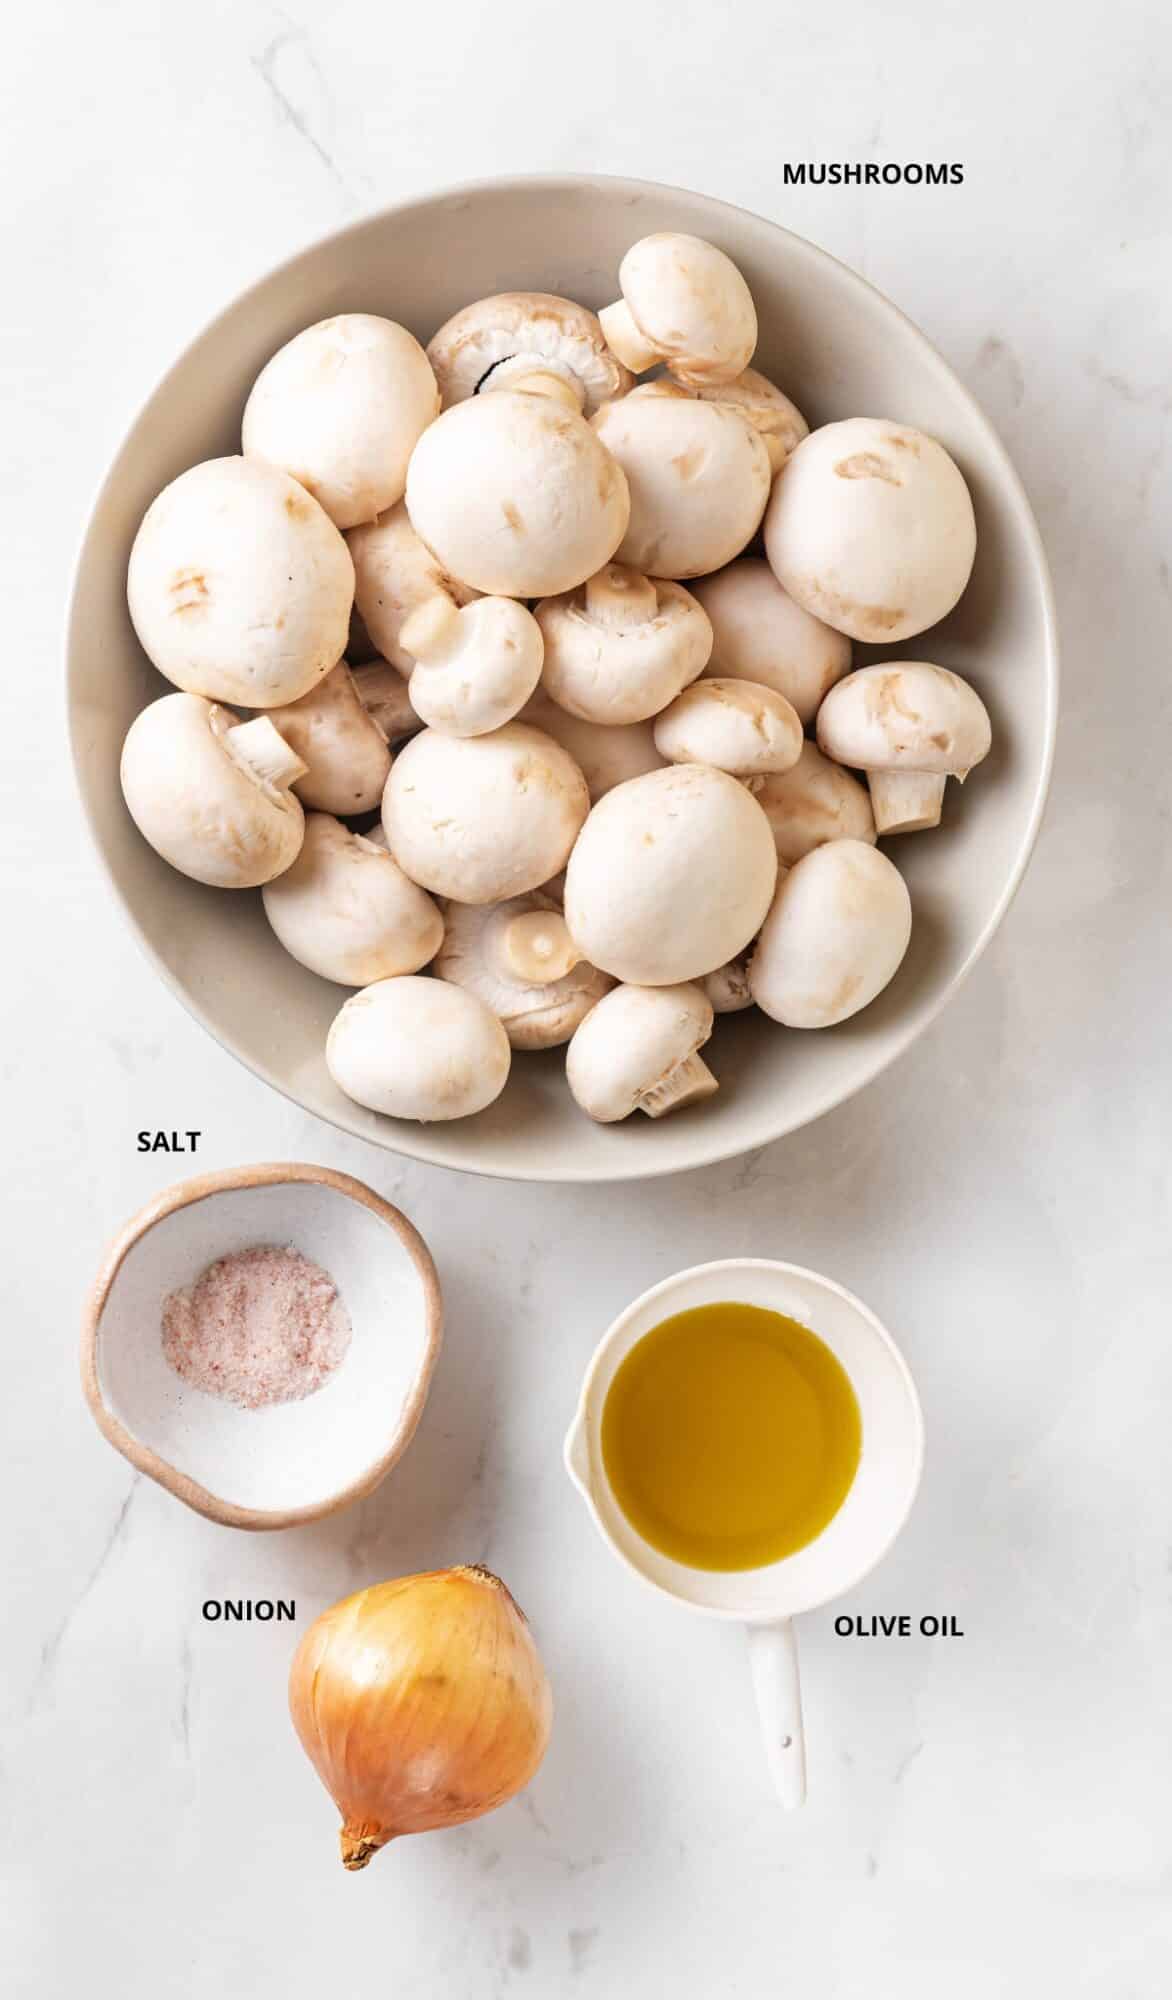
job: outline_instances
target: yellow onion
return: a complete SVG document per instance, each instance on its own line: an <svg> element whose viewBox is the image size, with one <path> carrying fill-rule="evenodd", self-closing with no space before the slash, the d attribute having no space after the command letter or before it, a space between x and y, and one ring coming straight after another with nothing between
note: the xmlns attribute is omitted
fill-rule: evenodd
<svg viewBox="0 0 1172 2000"><path fill-rule="evenodd" d="M552 1694L526 1620L503 1583L476 1564L405 1577L366 1588L325 1611L305 1634L292 1663L289 1694L292 1719L302 1745L342 1815L341 1854L346 1869L359 1870L392 1838L462 1823L498 1807L525 1786L542 1762L552 1723Z"/></svg>

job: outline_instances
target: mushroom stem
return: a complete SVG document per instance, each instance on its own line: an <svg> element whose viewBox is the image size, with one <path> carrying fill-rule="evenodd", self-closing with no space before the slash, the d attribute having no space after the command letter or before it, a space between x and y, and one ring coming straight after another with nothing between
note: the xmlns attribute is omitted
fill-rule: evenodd
<svg viewBox="0 0 1172 2000"><path fill-rule="evenodd" d="M440 659L451 647L457 637L459 610L449 598L440 592L424 601L403 623L400 633L400 642L404 650L415 659L426 663Z"/></svg>
<svg viewBox="0 0 1172 2000"><path fill-rule="evenodd" d="M615 630L647 623L658 614L658 595L655 583L649 578L620 564L612 563L587 580L585 587L585 605L587 616L596 623Z"/></svg>
<svg viewBox="0 0 1172 2000"><path fill-rule="evenodd" d="M660 351L646 340L625 300L620 300L600 312L599 319L607 344L616 357L637 375L652 367Z"/></svg>
<svg viewBox="0 0 1172 2000"><path fill-rule="evenodd" d="M719 1089L718 1081L698 1054L693 1053L669 1069L659 1080L640 1095L637 1101L638 1108L650 1117L657 1118L688 1104L708 1097Z"/></svg>
<svg viewBox="0 0 1172 2000"><path fill-rule="evenodd" d="M926 772L872 771L867 774L876 830L879 835L934 828L940 821L947 775Z"/></svg>
<svg viewBox="0 0 1172 2000"><path fill-rule="evenodd" d="M583 396L566 378L551 370L536 369L508 380L506 385L512 392L540 395L562 403L580 415L583 407Z"/></svg>
<svg viewBox="0 0 1172 2000"><path fill-rule="evenodd" d="M355 690L364 708L388 742L419 727L420 721L411 704L405 680L386 660L380 659L351 668L351 675Z"/></svg>
<svg viewBox="0 0 1172 2000"><path fill-rule="evenodd" d="M501 959L509 974L518 980L533 985L551 984L564 977L583 959L573 940L564 919L556 910L535 910L511 918L504 927L499 943Z"/></svg>
<svg viewBox="0 0 1172 2000"><path fill-rule="evenodd" d="M286 741L269 717L265 715L229 727L221 737L225 747L237 762L248 769L260 780L284 791L308 774L308 766Z"/></svg>

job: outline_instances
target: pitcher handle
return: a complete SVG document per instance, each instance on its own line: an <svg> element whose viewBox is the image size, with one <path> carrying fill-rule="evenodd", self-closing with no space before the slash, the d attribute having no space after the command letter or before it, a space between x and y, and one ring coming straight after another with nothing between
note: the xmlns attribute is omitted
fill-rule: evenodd
<svg viewBox="0 0 1172 2000"><path fill-rule="evenodd" d="M806 1797L806 1767L797 1642L791 1619L775 1623L750 1625L747 1629L751 1672L770 1774L781 1803L788 1810L802 1806Z"/></svg>

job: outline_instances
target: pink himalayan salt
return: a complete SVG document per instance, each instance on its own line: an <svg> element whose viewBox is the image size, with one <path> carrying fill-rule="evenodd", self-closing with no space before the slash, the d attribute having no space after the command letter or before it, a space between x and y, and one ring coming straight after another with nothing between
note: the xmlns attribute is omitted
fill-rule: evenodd
<svg viewBox="0 0 1172 2000"><path fill-rule="evenodd" d="M162 1345L167 1360L188 1385L249 1410L305 1398L321 1388L341 1363L350 1344L352 1324L330 1274L291 1246L260 1245L229 1253L208 1266L190 1287L167 1294L162 1306Z"/></svg>

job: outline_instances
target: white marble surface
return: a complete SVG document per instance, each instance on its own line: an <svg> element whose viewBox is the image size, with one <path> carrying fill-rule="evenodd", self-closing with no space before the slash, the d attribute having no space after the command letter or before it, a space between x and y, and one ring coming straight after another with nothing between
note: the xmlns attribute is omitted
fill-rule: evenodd
<svg viewBox="0 0 1172 2000"><path fill-rule="evenodd" d="M105 5L40 0L7 23L3 68L5 603L9 618L1 812L9 951L4 985L5 1451L0 1983L8 1996L320 1996L747 1996L1144 2000L1167 1991L1172 1818L1168 1275L1168 805L1172 38L1164 9L1133 0L813 9L661 3L592 17L527 1L413 10L364 0ZM779 218L856 265L925 325L1001 426L1036 502L1056 575L1067 652L1064 721L1051 813L1028 881L992 952L928 1037L860 1100L762 1156L639 1191L519 1190L402 1165L305 1119L231 1063L160 988L118 922L79 828L62 741L59 642L67 569L88 498L132 408L191 330L270 262L376 203L464 177L553 167L606 169L695 185ZM809 1261L859 1289L898 1332L921 1383L931 1441L925 1489L904 1541L849 1609L957 1612L963 1641L846 1642L818 1615L803 1630L812 1800L787 1820L767 1794L739 1633L688 1621L611 1566L559 1468L560 1437L597 1332L634 1291L683 1263L740 1250ZM201 1127L200 1165L291 1155L348 1167L402 1203L435 1245L448 1295L449 1343L416 1446L378 1497L326 1524L274 1538L239 1536L193 1517L106 1448L81 1406L74 1357L79 1301L105 1237L182 1163L135 1154L139 1126ZM356 1881L337 1868L332 1810L292 1741L283 1706L289 1629L211 1627L199 1615L208 1594L295 1594L301 1619L367 1579L466 1557L499 1566L533 1617L557 1687L558 1727L530 1796L469 1830L402 1844ZM782 158L959 159L959 190L782 190Z"/></svg>

